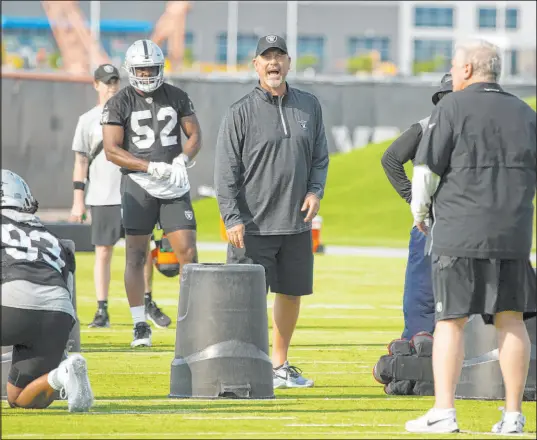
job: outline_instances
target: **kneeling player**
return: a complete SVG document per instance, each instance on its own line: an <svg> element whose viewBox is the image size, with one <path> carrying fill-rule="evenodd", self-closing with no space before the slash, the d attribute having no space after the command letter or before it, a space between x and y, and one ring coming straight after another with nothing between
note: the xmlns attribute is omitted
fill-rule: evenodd
<svg viewBox="0 0 537 440"><path fill-rule="evenodd" d="M44 409L49 406L56 397L58 390L61 397L67 397L69 412L88 411L94 401L87 373L86 360L78 354L62 359L71 329L75 322L75 312L71 301L75 264L74 253L62 246L59 239L49 232L35 215L37 204L24 180L15 173L3 169L1 193L2 241L2 281L1 340L2 346L13 346L12 363L7 385L7 400L11 407Z"/></svg>

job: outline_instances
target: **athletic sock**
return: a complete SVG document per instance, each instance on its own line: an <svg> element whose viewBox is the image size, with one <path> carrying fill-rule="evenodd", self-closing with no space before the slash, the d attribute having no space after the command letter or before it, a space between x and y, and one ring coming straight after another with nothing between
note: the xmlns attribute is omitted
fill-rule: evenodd
<svg viewBox="0 0 537 440"><path fill-rule="evenodd" d="M130 310L135 327L137 323L144 322L146 321L145 314L145 306L137 306L135 307L131 307Z"/></svg>
<svg viewBox="0 0 537 440"><path fill-rule="evenodd" d="M54 390L58 391L63 388L68 376L66 364L68 360L63 360L57 368L51 371L48 375L47 380L49 384Z"/></svg>
<svg viewBox="0 0 537 440"><path fill-rule="evenodd" d="M98 308L101 309L107 310L108 305L108 301L106 300L102 301L98 301Z"/></svg>
<svg viewBox="0 0 537 440"><path fill-rule="evenodd" d="M434 408L434 414L438 416L439 417L446 417L453 416L457 413L456 412L455 408L441 408L443 409Z"/></svg>

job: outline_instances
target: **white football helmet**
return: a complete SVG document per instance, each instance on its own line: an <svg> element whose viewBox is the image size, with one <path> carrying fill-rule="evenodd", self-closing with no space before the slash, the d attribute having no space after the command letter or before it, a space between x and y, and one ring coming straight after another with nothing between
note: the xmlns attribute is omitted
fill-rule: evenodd
<svg viewBox="0 0 537 440"><path fill-rule="evenodd" d="M124 65L124 69L128 72L129 82L135 88L143 92L148 93L153 92L161 86L163 82L164 64L164 56L160 48L153 41L147 40L137 40L129 47L126 53ZM136 69L142 67L154 67L154 73L148 77L137 76Z"/></svg>
<svg viewBox="0 0 537 440"><path fill-rule="evenodd" d="M38 202L34 199L26 182L18 175L7 169L2 169L1 196L1 209L13 209L18 211L32 214L36 212L38 208Z"/></svg>

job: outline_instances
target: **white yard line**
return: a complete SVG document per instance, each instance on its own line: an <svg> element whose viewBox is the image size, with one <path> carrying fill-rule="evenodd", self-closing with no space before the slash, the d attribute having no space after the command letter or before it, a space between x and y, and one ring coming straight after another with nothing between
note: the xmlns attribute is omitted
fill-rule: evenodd
<svg viewBox="0 0 537 440"><path fill-rule="evenodd" d="M3 432L1 437L5 439L14 438L83 438L137 438L141 437L148 438L162 438L166 437L179 438L189 438L203 436L210 436L232 438L246 437L249 438L289 438L296 435L296 431L279 431L269 432L265 431L233 432L226 431L174 432L126 432L103 435L103 433L87 432L81 433L81 432L46 434L40 433L23 433L11 435ZM358 438L367 438L368 435L415 436L416 434L405 432L401 425L401 430L372 430L364 431L358 430L336 431L332 432L322 431L317 432L313 431L303 432L304 435L321 437L325 438L329 433L332 436L348 436L352 435ZM480 436L498 436L500 435L487 432L461 431L462 434L466 434ZM525 434L510 435L519 438L535 438L535 434L525 433ZM375 425L380 427L383 425ZM400 425L393 425L396 427Z"/></svg>
<svg viewBox="0 0 537 440"><path fill-rule="evenodd" d="M170 372L153 372L155 371L147 372L149 371L143 372L137 371L133 372L129 371L121 372L110 372L94 371L90 371L90 375L93 376L97 375L102 376L125 376L142 375L146 376L150 374L153 375L170 375ZM366 372L354 371L308 371L308 374L323 375L348 375L367 374L371 374L371 370L373 363L370 365L362 365L355 367L358 369L368 370Z"/></svg>

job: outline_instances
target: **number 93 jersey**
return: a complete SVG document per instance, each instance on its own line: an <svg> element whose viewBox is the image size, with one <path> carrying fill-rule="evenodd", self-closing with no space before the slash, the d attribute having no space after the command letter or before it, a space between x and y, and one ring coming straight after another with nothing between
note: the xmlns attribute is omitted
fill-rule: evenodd
<svg viewBox="0 0 537 440"><path fill-rule="evenodd" d="M181 141L181 118L194 114L194 107L186 92L170 84L164 83L154 93L142 96L130 85L125 87L107 101L103 109L101 120L101 125L121 125L124 129L124 138L122 147L136 157L148 161L172 163L173 159L182 152ZM123 174L128 174L130 170L122 169Z"/></svg>
<svg viewBox="0 0 537 440"><path fill-rule="evenodd" d="M2 211L2 217L2 284L16 280L25 280L39 285L60 286L70 291L68 283L69 272L75 273L75 258L71 251L63 246L58 238L47 230L34 215L21 213L11 210Z"/></svg>

